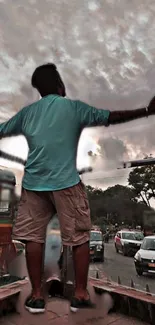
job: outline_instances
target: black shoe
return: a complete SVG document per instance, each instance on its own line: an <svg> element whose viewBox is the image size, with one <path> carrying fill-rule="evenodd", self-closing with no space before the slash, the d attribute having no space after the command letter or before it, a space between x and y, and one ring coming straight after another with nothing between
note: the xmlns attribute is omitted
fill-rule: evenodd
<svg viewBox="0 0 155 325"><path fill-rule="evenodd" d="M96 307L96 305L95 304L91 302L90 298L87 300L83 299L79 299L75 297L73 297L71 301L70 308L71 311L74 312L75 312L79 309L92 309Z"/></svg>
<svg viewBox="0 0 155 325"><path fill-rule="evenodd" d="M28 297L25 303L25 307L29 312L34 314L37 313L44 313L45 311L45 302L43 298L39 298L38 300L38 298Z"/></svg>

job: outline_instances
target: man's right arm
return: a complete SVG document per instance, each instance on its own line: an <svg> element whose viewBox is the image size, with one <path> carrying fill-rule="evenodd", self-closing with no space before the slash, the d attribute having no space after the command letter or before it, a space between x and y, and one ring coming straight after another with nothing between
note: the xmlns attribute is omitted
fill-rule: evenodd
<svg viewBox="0 0 155 325"><path fill-rule="evenodd" d="M5 122L0 124L0 139L5 137L14 136L22 134L22 110L21 110L9 120Z"/></svg>

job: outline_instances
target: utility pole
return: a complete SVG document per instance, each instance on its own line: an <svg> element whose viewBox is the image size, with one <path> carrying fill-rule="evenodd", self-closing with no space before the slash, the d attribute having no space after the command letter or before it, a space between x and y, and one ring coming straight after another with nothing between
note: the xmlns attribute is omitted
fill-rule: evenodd
<svg viewBox="0 0 155 325"><path fill-rule="evenodd" d="M145 158L147 159L137 160L129 161L125 161L120 163L120 166L117 167L117 169L122 169L131 168L138 167L142 166L155 165L155 158Z"/></svg>

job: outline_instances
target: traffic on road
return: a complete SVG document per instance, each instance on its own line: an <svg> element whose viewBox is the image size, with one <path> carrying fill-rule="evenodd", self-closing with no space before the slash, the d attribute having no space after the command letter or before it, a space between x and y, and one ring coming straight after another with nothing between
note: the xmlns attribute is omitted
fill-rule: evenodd
<svg viewBox="0 0 155 325"><path fill-rule="evenodd" d="M136 269L138 275L141 276L145 273L155 273L155 236L147 236L143 241L139 251L136 254L134 258L135 265Z"/></svg>
<svg viewBox="0 0 155 325"><path fill-rule="evenodd" d="M117 253L122 252L124 256L130 256L128 255L134 256L137 252L141 245L144 238L144 236L142 232L132 231L126 230L122 230L118 232L117 233L115 237L115 248Z"/></svg>
<svg viewBox="0 0 155 325"><path fill-rule="evenodd" d="M97 270L101 275L105 274L114 281L118 282L119 278L122 284L123 285L130 286L132 281L136 288L142 290L146 290L146 285L149 285L150 291L155 293L155 236L151 236L145 237L141 231L124 229L117 232L114 238L107 242L100 229L101 228L93 227L90 233L90 276L96 276ZM54 235L60 237L59 225L57 223L57 218L49 226L47 234L47 241L45 259L45 269L48 264L51 264L51 255L52 257L52 266L57 266L57 262L61 251L61 241L56 244ZM50 259L50 263L48 261L48 256ZM50 240L51 237L52 243Z"/></svg>
<svg viewBox="0 0 155 325"><path fill-rule="evenodd" d="M105 274L110 279L117 282L120 281L122 285L129 286L134 283L135 288L145 291L148 285L150 292L155 293L155 236L150 236L144 237L141 231L122 230L117 232L115 237L107 243L100 229L95 228L91 230L90 237L90 276L96 276L97 271L101 277ZM53 271L59 278L59 260L62 248L59 228L59 224L57 224L57 219L54 219L49 226L47 232L47 239L45 257L45 270L53 274ZM23 244L14 241L18 254L23 250Z"/></svg>
<svg viewBox="0 0 155 325"><path fill-rule="evenodd" d="M149 285L150 291L155 293L155 236L150 236L144 237L142 232L125 230L118 231L113 240L111 239L107 244L100 229L92 229L90 235L90 275L95 277L98 271L101 275L105 274L114 281L118 282L118 278L122 285L130 286L132 281L136 288L142 290L146 290L146 285ZM49 271L59 276L59 268L58 264L61 252L61 241L59 227L59 223L57 226L57 218L51 222L48 228L47 235L47 239L45 255L45 269L52 269ZM24 244L14 241L15 247L19 255L23 250ZM52 258L52 264L50 263Z"/></svg>
<svg viewBox="0 0 155 325"><path fill-rule="evenodd" d="M129 286L133 283L137 289L145 291L148 284L151 293L155 293L155 271L153 271L150 273L146 273L144 272L142 276L139 276L136 271L135 264L135 260L133 256L124 256L120 250L119 255L116 251L115 246L115 240L110 240L108 244L104 243L104 263L100 263L95 262L90 264L90 276L96 276L97 271L101 277L105 274L110 279L117 282L120 281L122 285ZM142 251L143 245L139 251L138 249L137 255L138 253L143 259ZM155 260L155 246L153 246L154 250L152 257L154 256L154 262ZM155 245L155 237L154 237L152 245ZM145 246L145 238L143 244ZM155 266L154 269L155 270Z"/></svg>
<svg viewBox="0 0 155 325"><path fill-rule="evenodd" d="M90 259L94 261L98 261L103 262L104 260L104 244L102 232L99 230L92 230L90 233Z"/></svg>

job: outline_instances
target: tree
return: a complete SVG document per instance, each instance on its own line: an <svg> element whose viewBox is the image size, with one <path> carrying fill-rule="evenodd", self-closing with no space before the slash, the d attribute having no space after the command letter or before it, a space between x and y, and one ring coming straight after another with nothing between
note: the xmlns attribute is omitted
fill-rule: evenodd
<svg viewBox="0 0 155 325"><path fill-rule="evenodd" d="M90 186L87 186L87 191L90 204L91 214L92 219L93 223L103 226L103 224L116 223L120 224L123 222L130 225L134 225L141 224L143 211L146 206L142 203L138 202L137 198L134 191L129 187L124 186L120 185L116 185L111 187L104 191L98 188L94 188Z"/></svg>
<svg viewBox="0 0 155 325"><path fill-rule="evenodd" d="M87 186L86 187L87 193L89 197L95 197L93 198L100 197L104 194L103 190L99 188L95 188L89 185Z"/></svg>
<svg viewBox="0 0 155 325"><path fill-rule="evenodd" d="M93 223L99 223L98 220L99 219L103 218L106 214L106 212L103 203L104 191L102 189L96 188L90 186L86 186L87 192L88 197L90 206L91 216Z"/></svg>
<svg viewBox="0 0 155 325"><path fill-rule="evenodd" d="M111 221L119 223L119 224L123 222L127 224L133 224L135 217L137 220L137 200L135 197L135 193L129 188L125 186L119 185L118 184L114 186L109 188L104 192L105 196L105 207L107 211L107 212L111 217Z"/></svg>
<svg viewBox="0 0 155 325"><path fill-rule="evenodd" d="M147 166L137 167L132 170L129 175L128 182L129 186L131 186L131 188L135 193L136 197L141 200L144 204L150 207L150 200L151 198L155 198L155 166L153 165L149 165Z"/></svg>
<svg viewBox="0 0 155 325"><path fill-rule="evenodd" d="M123 197L123 200L130 200L134 202L138 201L137 200L135 196L135 195L134 191L130 188L129 187L117 184L117 185L110 187L104 192L104 194L110 197L115 197L116 199L120 199L120 196Z"/></svg>

